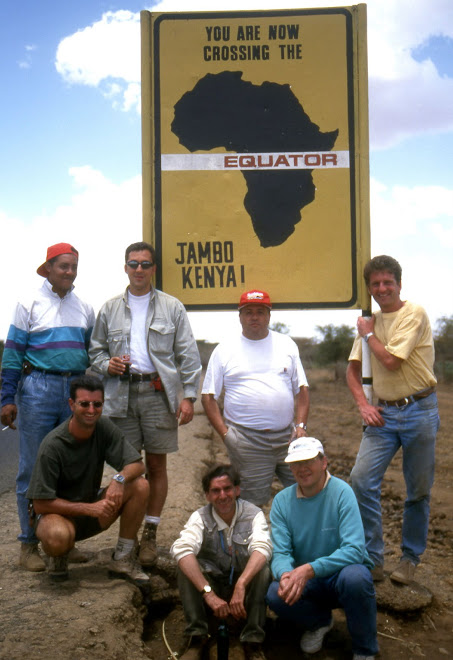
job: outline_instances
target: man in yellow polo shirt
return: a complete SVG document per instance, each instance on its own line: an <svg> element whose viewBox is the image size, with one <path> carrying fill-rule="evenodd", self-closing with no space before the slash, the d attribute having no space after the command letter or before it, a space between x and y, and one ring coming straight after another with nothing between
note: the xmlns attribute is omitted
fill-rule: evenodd
<svg viewBox="0 0 453 660"><path fill-rule="evenodd" d="M358 334L349 357L347 382L361 414L365 427L360 447L351 476L351 483L358 500L365 531L367 550L375 565L373 573L375 581L384 579L384 546L382 528L380 496L382 479L393 457L401 446L403 454L403 471L407 494L404 506L400 564L389 576L394 581L407 584L413 580L415 570L426 547L429 520L430 492L434 478L435 442L439 421L434 370L434 347L429 319L424 309L418 305L401 299L401 267L395 259L382 254L365 264L364 277L369 292L381 309L370 318L360 317L357 323ZM361 384L362 338L366 340L370 348L373 389L378 400L376 406L368 403Z"/></svg>

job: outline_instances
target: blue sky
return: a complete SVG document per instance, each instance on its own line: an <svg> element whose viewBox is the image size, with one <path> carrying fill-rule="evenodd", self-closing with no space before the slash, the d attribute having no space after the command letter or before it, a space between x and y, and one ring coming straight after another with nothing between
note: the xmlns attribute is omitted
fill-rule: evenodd
<svg viewBox="0 0 453 660"><path fill-rule="evenodd" d="M5 337L16 300L41 281L34 270L44 260L47 246L58 241L72 241L81 253L77 292L98 310L103 301L122 290L126 283L122 267L124 246L141 237L141 187L140 54L139 10L165 11L213 9L211 1L168 0L152 5L132 1L62 0L2 0L0 7L0 79L3 91L0 109L0 283L2 294L0 314L0 339ZM371 208L372 254L388 253L396 257L403 266L403 296L425 306L433 322L442 315L453 315L453 173L453 1L443 0L369 0L368 7ZM316 325L354 323L358 312L275 312L272 319L288 323L294 335L314 336ZM219 324L219 314L193 313L191 317L196 337L219 340L238 327L235 313L223 313ZM218 10L335 6L335 2L220 0L214 6Z"/></svg>

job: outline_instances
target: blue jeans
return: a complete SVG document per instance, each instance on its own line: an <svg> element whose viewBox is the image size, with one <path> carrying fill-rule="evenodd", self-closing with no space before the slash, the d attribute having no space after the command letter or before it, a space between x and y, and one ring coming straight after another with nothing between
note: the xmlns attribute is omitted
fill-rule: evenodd
<svg viewBox="0 0 453 660"><path fill-rule="evenodd" d="M403 557L417 565L426 547L429 520L430 492L434 478L435 452L435 442L439 421L436 392L426 397L400 408L393 406L385 406L382 415L385 421L385 426L381 427L368 426L365 430L355 464L351 473L351 483L358 501L365 532L366 543L368 552L375 565L382 566L384 562L384 546L382 528L381 501L381 483L388 466L401 446L403 454L403 471L407 494L404 506L401 547Z"/></svg>
<svg viewBox="0 0 453 660"><path fill-rule="evenodd" d="M377 635L377 612L374 587L370 571L365 565L353 564L328 577L322 578L313 578L307 582L301 598L292 606L287 605L278 595L279 581L272 581L267 594L266 600L270 608L280 617L298 624L307 630L313 631L330 623L333 609L342 608L345 613L348 629L351 636L353 653L364 655L374 655L378 652Z"/></svg>
<svg viewBox="0 0 453 660"><path fill-rule="evenodd" d="M76 376L67 377L46 374L38 371L33 371L28 375L24 375L20 381L17 393L18 420L19 432L19 465L16 480L16 495L21 532L18 538L23 543L38 543L33 529L29 524L27 490L40 445L44 437L52 430L70 416L71 412L68 404L70 383Z"/></svg>

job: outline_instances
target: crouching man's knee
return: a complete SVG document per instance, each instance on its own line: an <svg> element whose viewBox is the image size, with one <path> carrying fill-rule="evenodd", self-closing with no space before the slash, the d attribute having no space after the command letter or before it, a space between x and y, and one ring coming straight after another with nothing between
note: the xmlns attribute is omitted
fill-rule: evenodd
<svg viewBox="0 0 453 660"><path fill-rule="evenodd" d="M146 505L149 497L149 484L146 478L140 476L135 479L127 484L127 489L125 495L126 501L132 499L141 505Z"/></svg>
<svg viewBox="0 0 453 660"><path fill-rule="evenodd" d="M44 514L39 517L36 529L36 535L41 542L44 550L48 556L60 556L70 551L75 544L75 528L72 522L68 519L57 514Z"/></svg>

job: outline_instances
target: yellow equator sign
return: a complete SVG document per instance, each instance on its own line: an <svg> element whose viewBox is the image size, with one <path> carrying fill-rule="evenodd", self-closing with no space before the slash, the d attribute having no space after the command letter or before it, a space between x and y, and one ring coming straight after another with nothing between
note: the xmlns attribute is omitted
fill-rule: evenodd
<svg viewBox="0 0 453 660"><path fill-rule="evenodd" d="M155 243L159 262L156 286L181 299L189 309L235 309L240 292L257 287L268 291L277 308L360 307L365 299L360 274L363 261L369 257L368 144L365 5L327 9L257 12L142 13L143 212L145 238Z"/></svg>

